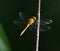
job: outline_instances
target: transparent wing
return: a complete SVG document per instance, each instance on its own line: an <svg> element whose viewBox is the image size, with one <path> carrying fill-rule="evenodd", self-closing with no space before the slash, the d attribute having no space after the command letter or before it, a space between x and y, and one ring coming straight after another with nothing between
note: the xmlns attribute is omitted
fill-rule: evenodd
<svg viewBox="0 0 60 51"><path fill-rule="evenodd" d="M48 25L51 24L53 21L49 19L47 20L41 20L40 23L40 33L42 31L46 31L51 29L52 28ZM37 22L36 20L35 24L32 25L30 29L32 32L32 30L35 31L37 30Z"/></svg>
<svg viewBox="0 0 60 51"><path fill-rule="evenodd" d="M42 20L41 18L40 23L42 25L47 25L52 23L53 21L50 19Z"/></svg>
<svg viewBox="0 0 60 51"><path fill-rule="evenodd" d="M40 32L50 30L52 28L49 26L44 25L46 26L40 26L40 31L39 29ZM28 29L32 30L30 31L35 31L36 33L37 27L32 27Z"/></svg>
<svg viewBox="0 0 60 51"><path fill-rule="evenodd" d="M44 25L48 25L54 22L50 19L43 20L41 19L40 21L40 25L43 26ZM38 21L36 21L34 25L37 26Z"/></svg>
<svg viewBox="0 0 60 51"><path fill-rule="evenodd" d="M13 21L14 24L22 24L26 23L26 17L24 13L23 12L19 12L19 16L18 19L14 20Z"/></svg>
<svg viewBox="0 0 60 51"><path fill-rule="evenodd" d="M19 12L19 17L21 21L22 21L26 20L26 16L23 12Z"/></svg>
<svg viewBox="0 0 60 51"><path fill-rule="evenodd" d="M51 27L46 25L45 26L41 26L40 31L41 32L42 31L46 31L51 29Z"/></svg>

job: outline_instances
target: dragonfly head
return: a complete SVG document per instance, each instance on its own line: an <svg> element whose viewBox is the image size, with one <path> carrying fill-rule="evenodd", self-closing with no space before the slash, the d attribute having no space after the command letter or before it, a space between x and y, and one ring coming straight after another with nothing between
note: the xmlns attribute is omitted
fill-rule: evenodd
<svg viewBox="0 0 60 51"><path fill-rule="evenodd" d="M37 17L33 16L33 19L36 20L36 18Z"/></svg>

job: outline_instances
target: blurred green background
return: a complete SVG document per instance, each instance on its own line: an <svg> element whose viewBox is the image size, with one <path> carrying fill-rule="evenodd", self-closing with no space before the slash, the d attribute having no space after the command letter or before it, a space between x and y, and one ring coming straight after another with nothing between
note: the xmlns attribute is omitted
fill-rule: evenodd
<svg viewBox="0 0 60 51"><path fill-rule="evenodd" d="M35 34L32 30L32 32L28 30L24 33L26 34L21 37L19 37L19 35L21 31L21 29L17 26L14 24L13 25L13 20L18 18L18 13L21 11L27 15L28 17L29 18L34 15L37 15L37 0L0 0L0 23L1 21L0 28L0 35L2 34L2 36L0 36L0 42L1 42L1 37L2 39L4 44L6 44L6 51L35 51L35 43L36 39L35 41L36 36L36 32ZM39 50L42 51L60 51L60 40L59 42L60 38L60 33L59 35L60 31L59 33L60 29L59 25L60 26L59 22L60 20L59 21L60 17L59 19L60 13L60 1L58 0L42 0L41 3L41 18L46 19L52 19L53 20L53 24L49 25L51 26L51 30L50 31L42 32L40 34L40 41ZM0 51L4 51L2 50L0 50ZM2 27L1 25L2 23Z"/></svg>
<svg viewBox="0 0 60 51"><path fill-rule="evenodd" d="M3 27L0 21L0 51L11 51L11 49L10 45L8 41L8 39L5 32Z"/></svg>

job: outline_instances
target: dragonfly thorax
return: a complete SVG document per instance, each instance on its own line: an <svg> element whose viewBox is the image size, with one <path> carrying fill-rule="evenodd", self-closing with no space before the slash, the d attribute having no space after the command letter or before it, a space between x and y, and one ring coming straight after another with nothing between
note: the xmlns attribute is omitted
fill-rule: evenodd
<svg viewBox="0 0 60 51"><path fill-rule="evenodd" d="M36 20L36 17L34 16L28 20L28 24L32 25Z"/></svg>

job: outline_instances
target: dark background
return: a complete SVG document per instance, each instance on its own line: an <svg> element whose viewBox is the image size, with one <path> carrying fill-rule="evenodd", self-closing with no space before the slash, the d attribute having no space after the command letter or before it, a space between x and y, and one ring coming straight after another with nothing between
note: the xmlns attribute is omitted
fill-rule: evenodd
<svg viewBox="0 0 60 51"><path fill-rule="evenodd" d="M28 17L29 18L32 16L37 14L37 0L0 0L0 20L2 23L7 35L11 46L13 51L35 51L35 38L36 34L32 31L27 30L25 33L26 34L21 37L19 37L19 35L21 31L21 29L19 29L17 25L16 27L14 23L13 25L13 20L17 18L18 18L18 13L21 11L25 13ZM60 51L59 47L60 49L60 40L59 42L60 38L60 33L59 35L60 31L59 33L60 28L59 25L60 27L59 23L60 19L59 21L60 11L60 1L58 0L42 0L41 3L41 18L46 19L52 19L53 20L53 24L49 25L51 26L51 30L50 31L42 32L40 34L40 41L39 50L42 51Z"/></svg>

